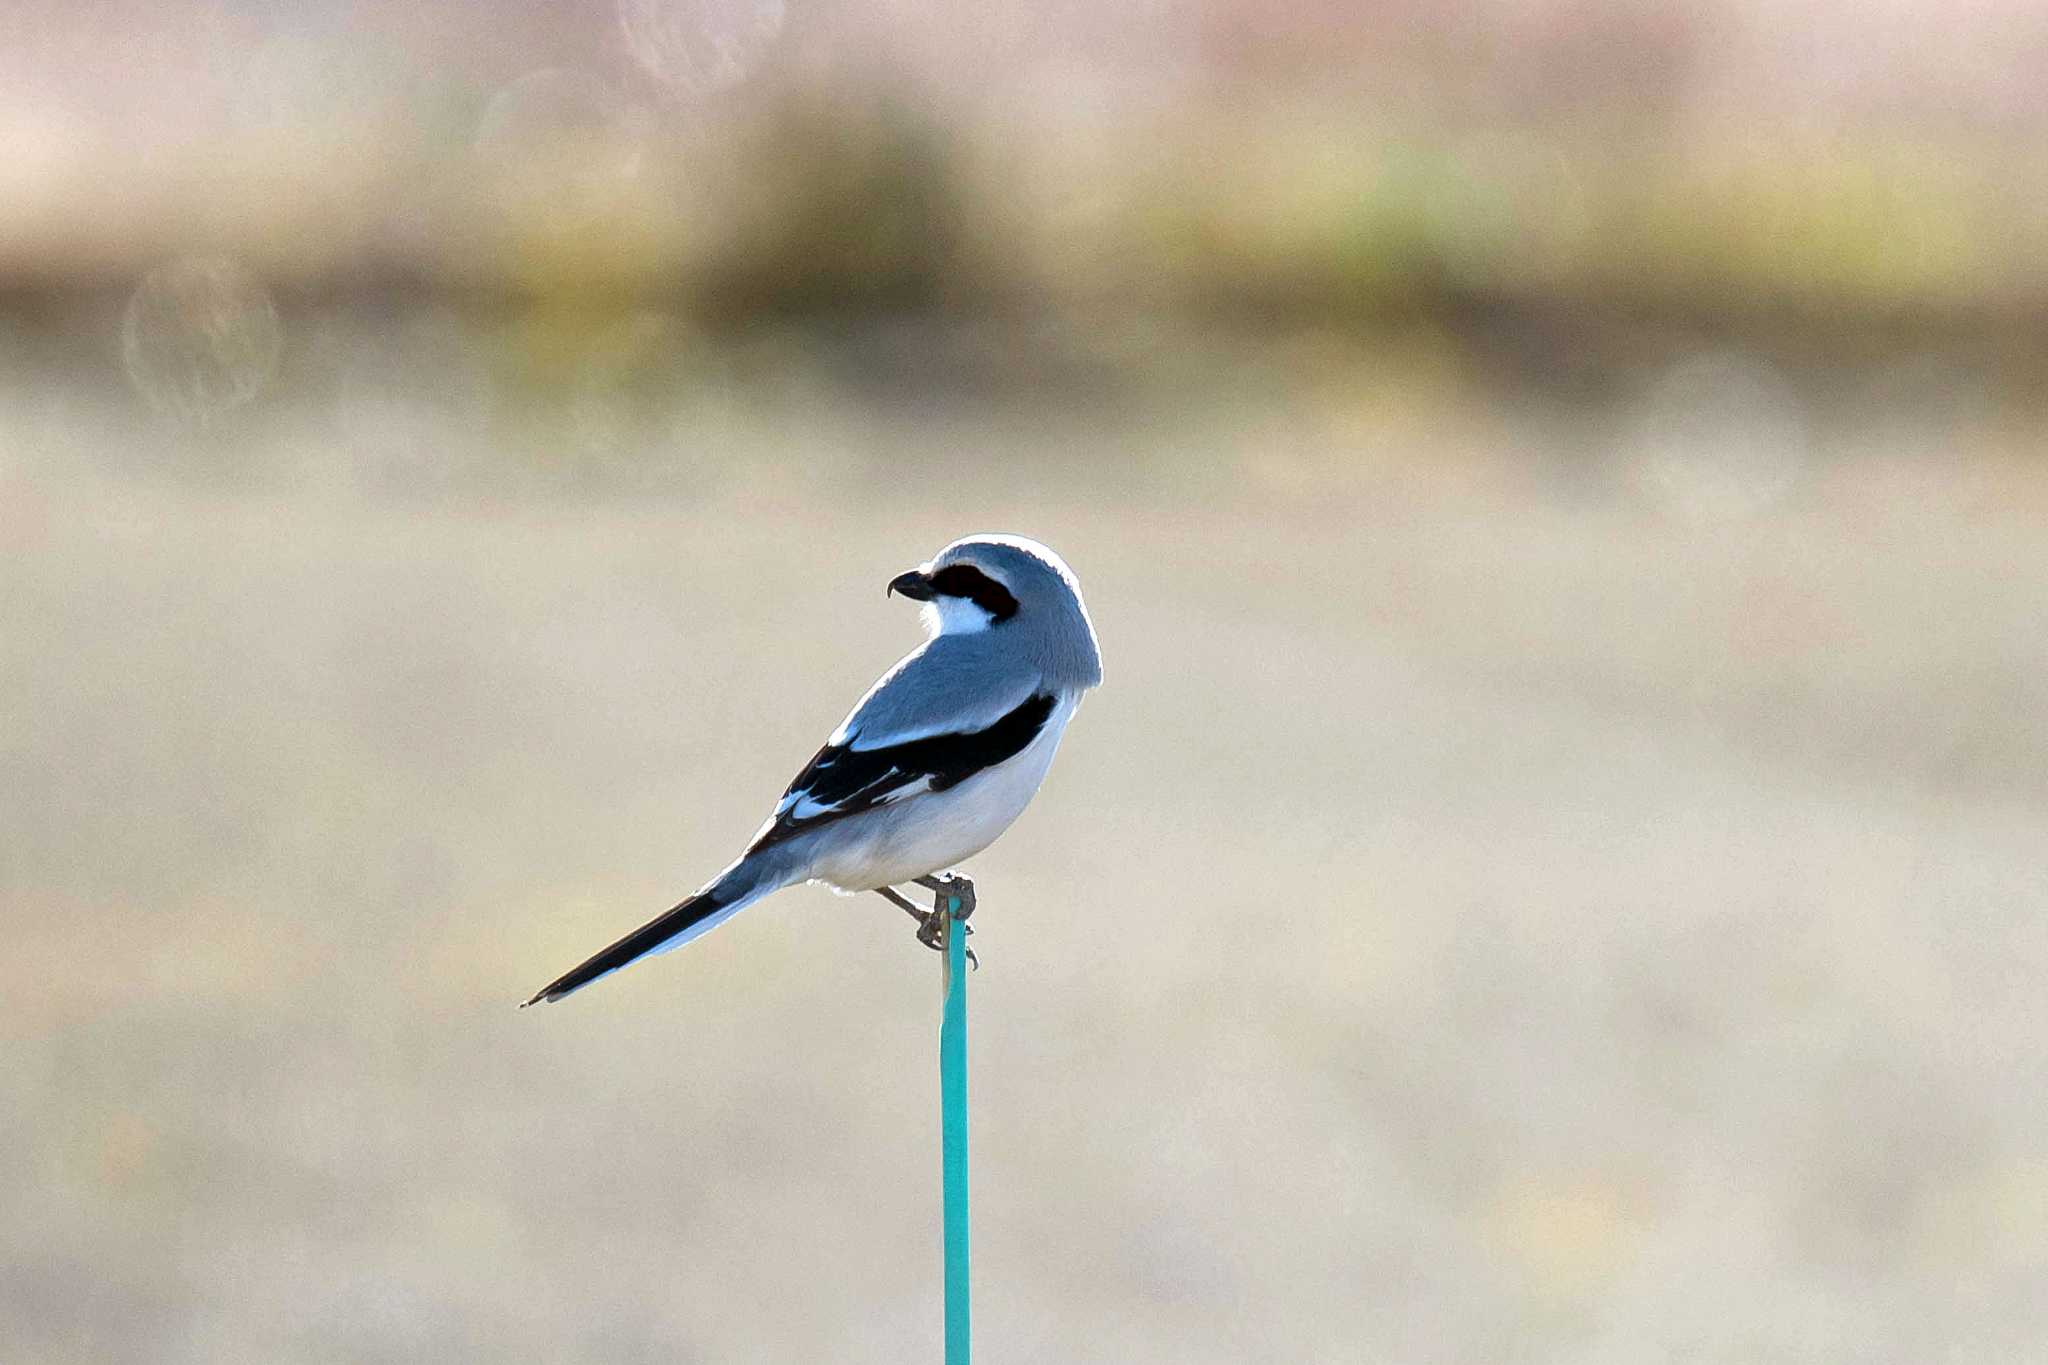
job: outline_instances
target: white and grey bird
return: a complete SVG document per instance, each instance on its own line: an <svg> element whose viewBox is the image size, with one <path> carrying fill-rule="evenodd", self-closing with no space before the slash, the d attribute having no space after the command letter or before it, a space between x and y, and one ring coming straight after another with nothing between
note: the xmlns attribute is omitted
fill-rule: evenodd
<svg viewBox="0 0 2048 1365"><path fill-rule="evenodd" d="M934 946L936 922L893 889L901 884L945 885L936 875L986 848L1018 818L1044 780L1058 744L1084 693L1102 680L1096 637L1074 575L1061 558L1041 543L1015 536L981 535L955 540L929 562L890 581L887 592L922 602L928 639L879 679L794 780L740 857L698 892L543 987L526 1004L557 1000L639 958L687 944L756 901L784 887L815 880L847 893L875 891L921 919L920 939Z"/></svg>

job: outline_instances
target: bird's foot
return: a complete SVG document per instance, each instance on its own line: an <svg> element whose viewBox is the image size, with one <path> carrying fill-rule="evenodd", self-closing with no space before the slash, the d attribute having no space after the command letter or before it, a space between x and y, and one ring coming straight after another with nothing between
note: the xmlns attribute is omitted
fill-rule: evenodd
<svg viewBox="0 0 2048 1365"><path fill-rule="evenodd" d="M973 884L965 877L950 873L937 877L916 878L918 884L934 891L934 908L920 919L917 940L935 951L944 951L947 945L947 935L955 924L963 935L973 935L974 929L966 922L976 904ZM965 958L978 970L978 958L971 948L962 948Z"/></svg>
<svg viewBox="0 0 2048 1365"><path fill-rule="evenodd" d="M916 884L935 893L935 909L944 908L949 909L954 918L963 922L970 918L976 904L975 890L972 881L957 873L948 872L941 874L922 876L915 879ZM950 896L956 903L949 906L945 903Z"/></svg>

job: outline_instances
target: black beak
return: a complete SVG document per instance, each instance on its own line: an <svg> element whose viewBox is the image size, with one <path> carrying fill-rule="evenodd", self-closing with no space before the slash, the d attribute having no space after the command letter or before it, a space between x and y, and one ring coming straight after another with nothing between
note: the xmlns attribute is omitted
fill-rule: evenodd
<svg viewBox="0 0 2048 1365"><path fill-rule="evenodd" d="M898 576L888 584L887 594L900 594L914 601L930 601L935 595L929 575L921 570L914 570Z"/></svg>

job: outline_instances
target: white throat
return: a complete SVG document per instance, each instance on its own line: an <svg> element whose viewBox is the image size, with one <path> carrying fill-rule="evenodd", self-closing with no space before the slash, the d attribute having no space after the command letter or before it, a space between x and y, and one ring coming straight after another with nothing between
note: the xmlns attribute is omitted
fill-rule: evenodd
<svg viewBox="0 0 2048 1365"><path fill-rule="evenodd" d="M957 597L939 596L926 603L921 612L927 633L932 636L961 635L985 630L994 622L991 614L970 600Z"/></svg>

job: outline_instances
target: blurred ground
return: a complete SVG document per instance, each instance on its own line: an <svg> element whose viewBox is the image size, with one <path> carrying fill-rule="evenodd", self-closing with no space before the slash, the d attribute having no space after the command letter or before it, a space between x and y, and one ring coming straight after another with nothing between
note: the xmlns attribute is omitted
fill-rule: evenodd
<svg viewBox="0 0 2048 1365"><path fill-rule="evenodd" d="M900 1360L937 1354L936 967L890 908L801 889L567 1004L518 1014L516 999L718 867L857 692L917 636L882 584L956 533L1001 528L1046 538L1081 574L1104 642L1108 682L1083 710L1039 805L973 869L982 892L973 1031L978 1339L986 1360L1977 1361L2037 1358L2048 1243L2048 1095L2037 1082L2048 955L2048 485L2035 410L1949 353L1816 371L1723 346L1657 352L1594 387L1467 366L1424 337L1152 335L1139 386L1050 365L993 391L974 377L1049 350L1027 336L887 325L661 349L671 367L645 382L503 384L505 334L451 313L285 309L280 388L201 427L165 427L115 309L61 338L18 322L0 406L0 699L0 892L11 946L0 962L0 1320L15 1360Z"/></svg>

